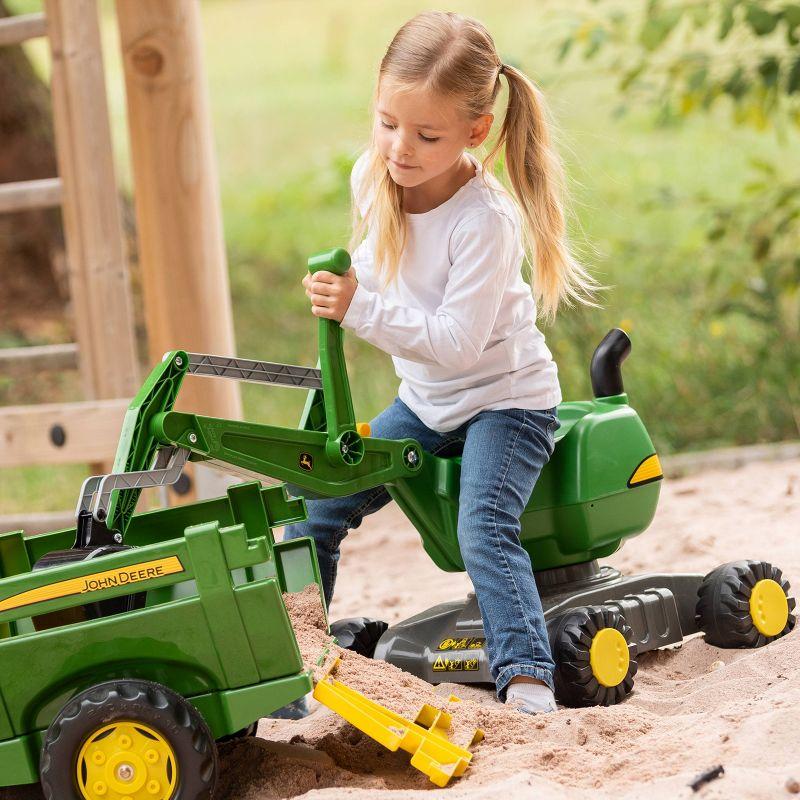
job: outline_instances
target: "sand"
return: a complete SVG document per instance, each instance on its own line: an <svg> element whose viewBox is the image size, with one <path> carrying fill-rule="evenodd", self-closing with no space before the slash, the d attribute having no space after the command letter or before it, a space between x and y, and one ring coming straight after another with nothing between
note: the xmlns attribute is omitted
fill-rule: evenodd
<svg viewBox="0 0 800 800"><path fill-rule="evenodd" d="M634 692L623 704L609 708L563 709L555 714L532 718L503 708L486 688L442 685L434 689L443 701L453 691L472 709L472 719L488 731L464 777L439 790L408 765L406 753L388 753L321 706L305 721L263 720L258 735L291 748L275 754L252 742L232 746L247 751L251 793L222 795L253 800L302 796L308 800L438 797L465 798L649 798L800 798L800 732L796 711L800 697L800 625L792 634L758 650L723 650L709 646L697 635L679 647L640 655ZM626 543L608 562L627 573L662 570L704 573L729 560L757 557L779 565L794 587L800 591L800 460L752 465L733 471L717 471L664 482L659 510L648 532ZM344 543L331 619L360 615L381 617L392 623L433 604L458 597L471 588L466 576L440 573L423 552L416 534L396 508L390 506L368 519ZM697 775L721 764L725 773L693 792L689 784ZM274 773L277 758L284 764L284 780L266 777L265 770ZM294 792L288 776L305 776L302 790ZM331 761L308 762L322 753Z"/></svg>
<svg viewBox="0 0 800 800"><path fill-rule="evenodd" d="M797 710L800 699L800 625L793 633L758 650L720 650L694 636L676 648L640 655L634 692L623 704L607 708L565 709L539 718L504 709L486 687L443 685L431 689L389 665L376 665L377 672L361 671L357 656L345 654L348 682L382 694L384 702L398 710L413 699L417 707L432 697L444 707L451 691L463 698L466 720L486 729L487 739L474 747L474 758L464 777L439 790L408 764L408 754L388 752L320 705L303 720L261 720L258 738L221 746L222 772L217 800L268 800L303 796L304 800L428 798L559 798L649 798L800 798L800 732ZM734 471L713 471L663 483L661 504L651 528L607 561L627 573L655 570L706 572L729 559L760 558L779 565L800 596L800 459L781 463L752 464ZM427 558L412 527L392 505L371 517L345 541L331 619L366 614L395 622L438 602L459 597L471 588L465 575L441 573ZM696 776L720 764L725 773L693 792L689 784ZM330 641L319 627L303 647L307 659ZM31 788L0 791L1 800L33 800L42 794ZM306 630L315 629L313 604L304 610Z"/></svg>

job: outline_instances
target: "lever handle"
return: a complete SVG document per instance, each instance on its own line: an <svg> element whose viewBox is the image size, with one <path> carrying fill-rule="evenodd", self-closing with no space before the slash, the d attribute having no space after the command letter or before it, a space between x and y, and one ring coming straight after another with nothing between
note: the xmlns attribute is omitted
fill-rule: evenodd
<svg viewBox="0 0 800 800"><path fill-rule="evenodd" d="M351 259L349 254L344 248L334 248L334 249L316 254L312 256L308 259L308 269L312 274L318 271L323 270L331 272L340 275L344 274L351 267Z"/></svg>

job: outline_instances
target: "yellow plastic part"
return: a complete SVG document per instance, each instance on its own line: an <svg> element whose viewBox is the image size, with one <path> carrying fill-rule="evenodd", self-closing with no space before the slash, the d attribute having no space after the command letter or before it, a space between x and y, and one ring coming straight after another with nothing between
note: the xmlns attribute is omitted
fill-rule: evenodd
<svg viewBox="0 0 800 800"><path fill-rule="evenodd" d="M657 454L653 454L642 462L637 468L627 483L629 487L654 480L663 477L663 471Z"/></svg>
<svg viewBox="0 0 800 800"><path fill-rule="evenodd" d="M627 642L621 632L612 628L603 628L594 636L590 649L590 665L594 676L600 684L606 687L614 687L621 683L627 674L630 660Z"/></svg>
<svg viewBox="0 0 800 800"><path fill-rule="evenodd" d="M169 800L173 795L178 779L177 760L170 744L158 731L140 722L128 721L120 721L97 728L84 742L76 761L77 784L82 797L86 800Z"/></svg>
<svg viewBox="0 0 800 800"><path fill-rule="evenodd" d="M789 614L788 601L785 593L780 584L771 579L762 579L756 583L752 590L750 600L750 613L753 623L759 632L766 636L776 636L784 629L787 623Z"/></svg>
<svg viewBox="0 0 800 800"><path fill-rule="evenodd" d="M356 423L356 430L359 435L363 437L367 437L371 436L371 427L369 423L364 422Z"/></svg>
<svg viewBox="0 0 800 800"><path fill-rule="evenodd" d="M317 700L341 716L351 724L391 751L402 749L411 754L411 765L425 774L436 786L445 787L452 777L461 777L473 757L470 751L451 742L447 735L453 718L450 714L428 704L424 705L413 722L372 701L357 691L346 686L332 676L339 664L336 658L326 676L317 683L313 695ZM484 739L484 733L477 728L468 746L472 746ZM458 697L450 696L450 701L458 701Z"/></svg>

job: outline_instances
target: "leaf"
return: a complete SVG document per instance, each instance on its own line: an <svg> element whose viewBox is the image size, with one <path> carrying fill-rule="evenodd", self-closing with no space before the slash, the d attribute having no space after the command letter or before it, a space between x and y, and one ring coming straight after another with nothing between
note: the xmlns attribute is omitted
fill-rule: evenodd
<svg viewBox="0 0 800 800"><path fill-rule="evenodd" d="M737 100L741 98L747 91L749 87L749 83L745 77L742 66L738 66L725 82L722 87L724 92Z"/></svg>
<svg viewBox="0 0 800 800"><path fill-rule="evenodd" d="M657 16L649 16L640 33L639 39L642 46L648 51L652 51L658 48L666 39L680 20L681 16L683 12L683 8L678 6L667 9Z"/></svg>
<svg viewBox="0 0 800 800"><path fill-rule="evenodd" d="M775 86L778 80L780 65L777 59L773 55L762 60L758 67L758 71L761 76L764 86L768 88Z"/></svg>
<svg viewBox="0 0 800 800"><path fill-rule="evenodd" d="M709 229L706 234L707 241L716 241L720 239L725 236L726 232L725 227L720 226L716 226L716 227Z"/></svg>
<svg viewBox="0 0 800 800"><path fill-rule="evenodd" d="M688 89L692 92L696 92L704 86L708 75L708 71L706 67L700 67L691 74L687 82Z"/></svg>
<svg viewBox="0 0 800 800"><path fill-rule="evenodd" d="M749 195L758 194L762 192L766 189L766 184L762 181L752 181L744 185L742 190L745 195Z"/></svg>
<svg viewBox="0 0 800 800"><path fill-rule="evenodd" d="M720 41L725 39L728 35L733 27L734 23L734 16L733 11L737 3L735 0L730 0L725 5L722 13L718 38Z"/></svg>
<svg viewBox="0 0 800 800"><path fill-rule="evenodd" d="M793 28L800 26L800 5L796 4L789 4L784 7L782 13L788 27Z"/></svg>
<svg viewBox="0 0 800 800"><path fill-rule="evenodd" d="M752 167L769 176L775 176L777 171L775 166L773 163L757 157L749 157L748 162Z"/></svg>
<svg viewBox="0 0 800 800"><path fill-rule="evenodd" d="M787 78L786 87L786 93L790 95L800 90L800 56L797 56Z"/></svg>
<svg viewBox="0 0 800 800"><path fill-rule="evenodd" d="M684 93L680 99L680 113L684 116L688 116L693 111L697 104L697 96L692 93Z"/></svg>
<svg viewBox="0 0 800 800"><path fill-rule="evenodd" d="M757 3L748 3L746 15L746 20L756 35L763 36L773 32L780 18L780 14L773 14L765 10Z"/></svg>
<svg viewBox="0 0 800 800"><path fill-rule="evenodd" d="M559 49L557 57L557 61L561 62L565 59L572 47L575 41L571 36L563 41Z"/></svg>
<svg viewBox="0 0 800 800"><path fill-rule="evenodd" d="M699 3L690 9L689 13L691 17L693 25L697 29L704 27L709 22L711 11L711 3Z"/></svg>
<svg viewBox="0 0 800 800"><path fill-rule="evenodd" d="M584 52L584 59L591 59L599 50L608 37L607 31L599 26L593 29L590 35L589 45L587 47Z"/></svg>
<svg viewBox="0 0 800 800"><path fill-rule="evenodd" d="M621 91L626 91L644 70L647 65L646 62L642 61L632 69L626 72L620 82L619 87Z"/></svg>

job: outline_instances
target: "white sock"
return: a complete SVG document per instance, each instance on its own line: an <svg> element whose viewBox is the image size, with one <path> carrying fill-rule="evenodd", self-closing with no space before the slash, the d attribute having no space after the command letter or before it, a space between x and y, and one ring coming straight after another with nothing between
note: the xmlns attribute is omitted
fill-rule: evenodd
<svg viewBox="0 0 800 800"><path fill-rule="evenodd" d="M542 684L525 682L513 682L507 689L505 702L509 705L529 714L546 713L558 711L553 691L547 686Z"/></svg>

